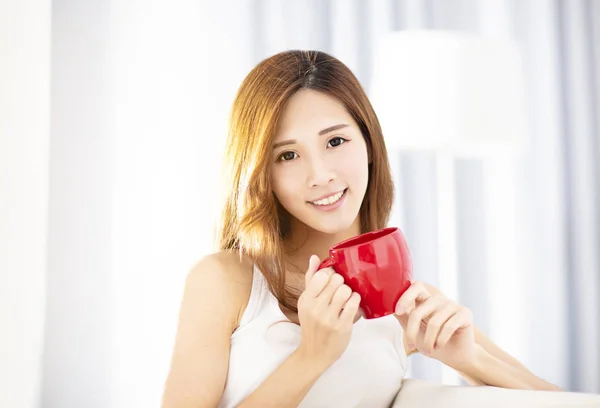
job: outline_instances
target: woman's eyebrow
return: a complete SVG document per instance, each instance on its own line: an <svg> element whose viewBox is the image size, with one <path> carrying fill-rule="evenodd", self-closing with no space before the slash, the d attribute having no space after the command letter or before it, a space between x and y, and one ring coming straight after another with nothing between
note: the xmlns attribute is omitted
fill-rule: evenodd
<svg viewBox="0 0 600 408"><path fill-rule="evenodd" d="M317 133L321 136L326 134L349 126L348 124L338 124L324 129L318 132L320 133Z"/></svg>
<svg viewBox="0 0 600 408"><path fill-rule="evenodd" d="M286 140L279 142L275 143L273 146L273 150L283 146L297 143L297 140L293 139L294 140Z"/></svg>

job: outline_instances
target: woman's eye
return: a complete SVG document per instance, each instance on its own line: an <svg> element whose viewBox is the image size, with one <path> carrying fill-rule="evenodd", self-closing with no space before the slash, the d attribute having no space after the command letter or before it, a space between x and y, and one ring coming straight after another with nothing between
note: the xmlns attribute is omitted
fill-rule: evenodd
<svg viewBox="0 0 600 408"><path fill-rule="evenodd" d="M328 143L328 147L336 147L342 144L347 141L346 139L339 137L333 137Z"/></svg>
<svg viewBox="0 0 600 408"><path fill-rule="evenodd" d="M289 161L295 159L297 155L296 153L292 151L282 153L279 157L279 161Z"/></svg>

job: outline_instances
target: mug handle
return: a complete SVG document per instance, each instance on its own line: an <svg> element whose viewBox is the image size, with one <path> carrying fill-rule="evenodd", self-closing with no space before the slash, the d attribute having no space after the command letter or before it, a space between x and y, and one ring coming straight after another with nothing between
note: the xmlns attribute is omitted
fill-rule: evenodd
<svg viewBox="0 0 600 408"><path fill-rule="evenodd" d="M332 256L328 256L325 260L322 261L317 270L323 269L325 268L334 266L334 262L335 263Z"/></svg>

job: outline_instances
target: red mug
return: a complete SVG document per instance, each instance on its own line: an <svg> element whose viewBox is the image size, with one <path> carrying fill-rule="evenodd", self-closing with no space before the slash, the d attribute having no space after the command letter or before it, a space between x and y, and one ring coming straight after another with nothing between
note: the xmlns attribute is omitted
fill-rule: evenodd
<svg viewBox="0 0 600 408"><path fill-rule="evenodd" d="M346 285L361 296L361 305L366 319L378 318L394 313L397 302L405 291L410 287L412 279L412 264L409 250L402 232L397 227L391 227L365 233L341 242L333 246L329 251L329 257L322 262L318 269L331 267L344 278Z"/></svg>

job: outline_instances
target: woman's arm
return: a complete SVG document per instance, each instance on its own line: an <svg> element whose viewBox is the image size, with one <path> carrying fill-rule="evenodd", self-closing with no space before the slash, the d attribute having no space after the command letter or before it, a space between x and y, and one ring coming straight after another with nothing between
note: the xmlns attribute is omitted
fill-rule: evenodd
<svg viewBox="0 0 600 408"><path fill-rule="evenodd" d="M208 256L199 262L188 275L185 286L170 369L163 394L162 408L188 408L215 407L219 403L226 381L229 360L230 344L230 337L237 324L240 313L249 296L252 280L250 267L246 270L241 267L238 260L233 261L227 254L220 253Z"/></svg>
<svg viewBox="0 0 600 408"><path fill-rule="evenodd" d="M473 364L458 371L477 385L487 385L505 388L520 389L561 391L560 388L539 378L527 370L510 364L498 358L490 353L481 345L477 344L476 349L476 358Z"/></svg>
<svg viewBox="0 0 600 408"><path fill-rule="evenodd" d="M475 326L475 342L484 348L488 353L502 361L514 367L522 370L527 372L531 374L529 370L515 358L503 350L494 343L480 330Z"/></svg>
<svg viewBox="0 0 600 408"><path fill-rule="evenodd" d="M508 375L512 376L514 380L513 385L505 388L522 388L546 390L560 390L560 388L537 377L516 359L496 345L480 330L475 327L474 330L475 338L475 342L478 347L478 363L477 367L470 367L469 372L461 371L458 372L472 385L491 385L504 387L496 382L504 383L503 376ZM423 284L431 294L442 294L439 290L431 285L424 283ZM479 370L484 366L494 370L490 373L479 375ZM413 349L408 349L406 335L404 335L405 346L409 355L418 351ZM492 381L492 384L485 381Z"/></svg>
<svg viewBox="0 0 600 408"><path fill-rule="evenodd" d="M238 406L238 408L251 408L258 407L262 408L291 407L295 407L299 405L313 385L328 367L306 357L299 348L297 349L268 377L263 382L259 387Z"/></svg>

